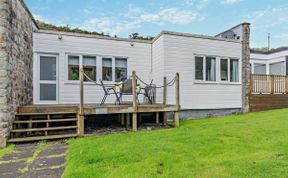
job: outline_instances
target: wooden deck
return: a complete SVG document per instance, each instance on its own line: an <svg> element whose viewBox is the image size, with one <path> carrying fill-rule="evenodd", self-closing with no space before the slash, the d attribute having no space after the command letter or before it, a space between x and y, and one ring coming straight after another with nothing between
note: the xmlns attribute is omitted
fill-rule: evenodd
<svg viewBox="0 0 288 178"><path fill-rule="evenodd" d="M26 114L24 113L31 115L36 114L38 115L42 113L42 114L51 113L77 113L79 110L79 105L72 105L74 104L68 105L63 105L59 104L57 105L33 105L23 106L18 108L18 113L21 114ZM132 103L131 105L127 104L122 105L104 104L106 105L94 104L85 104L83 108L84 112L83 114L86 115L110 114L132 113L135 112ZM149 105L150 104L145 105L143 104L141 105L137 105L137 113L158 112L172 112L177 111L177 109L176 105L155 104Z"/></svg>

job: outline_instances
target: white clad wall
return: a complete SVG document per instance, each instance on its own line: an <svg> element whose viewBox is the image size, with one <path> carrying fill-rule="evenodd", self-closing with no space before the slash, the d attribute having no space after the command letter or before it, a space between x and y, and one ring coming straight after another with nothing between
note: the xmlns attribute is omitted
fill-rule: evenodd
<svg viewBox="0 0 288 178"><path fill-rule="evenodd" d="M236 58L240 59L240 64L239 68L241 69L241 44L240 42L232 42L215 40L200 38L169 35L165 34L164 37L164 71L164 75L168 77L168 81L172 79L177 71L180 73L180 103L182 109L209 109L232 108L241 108L241 77L239 84L225 84L220 82L220 67L216 69L217 83L197 83L195 80L195 70L194 68L195 64L194 55L207 55L227 57ZM175 87L168 87L168 103L172 104L175 103ZM217 58L218 67L219 65L219 59ZM241 70L240 71L239 77L241 75Z"/></svg>
<svg viewBox="0 0 288 178"><path fill-rule="evenodd" d="M59 56L58 66L59 64L59 91L58 95L60 104L79 103L79 82L72 81L68 81L68 70L67 72L68 65L67 54L82 55L90 55L97 56L97 65L101 67L97 69L97 78L101 77L101 69L102 65L101 61L101 57L127 57L128 76L131 76L133 69L138 73L136 74L147 82L151 81L151 44L138 42L133 42L133 46L129 41L102 39L65 35L62 35L62 40L59 40L57 34L40 33L36 32L34 35L34 53L36 57L39 54L55 54ZM101 87L87 83L84 85L85 93L85 103L100 103L104 93ZM113 103L116 97L112 96L107 99L107 103ZM34 80L34 90L38 90L37 82ZM38 66L34 65L34 74L37 74ZM34 103L38 103L37 102L34 96Z"/></svg>
<svg viewBox="0 0 288 178"><path fill-rule="evenodd" d="M160 36L152 45L152 55L153 59L152 64L153 81L155 81L152 83L159 85L157 86L161 86L163 85L164 71L164 40L163 36ZM158 103L162 103L163 101L163 90L162 88L160 89L156 89L156 98Z"/></svg>

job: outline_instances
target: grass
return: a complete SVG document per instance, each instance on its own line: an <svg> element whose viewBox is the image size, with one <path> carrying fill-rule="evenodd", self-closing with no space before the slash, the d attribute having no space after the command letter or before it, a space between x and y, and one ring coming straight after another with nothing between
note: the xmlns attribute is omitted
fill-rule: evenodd
<svg viewBox="0 0 288 178"><path fill-rule="evenodd" d="M71 140L69 143L70 147L67 157L68 161L64 176L68 178L95 177L100 178L104 177L115 178L119 177L132 178L146 178L161 177L165 178L210 177L288 177L288 110L275 110L266 112L252 113L245 115L235 115L211 119L194 120L182 122L180 128L132 133L109 135L105 136L89 137Z"/></svg>
<svg viewBox="0 0 288 178"><path fill-rule="evenodd" d="M5 155L11 152L14 148L14 144L9 144L8 146L4 148L0 148L0 158L1 158Z"/></svg>

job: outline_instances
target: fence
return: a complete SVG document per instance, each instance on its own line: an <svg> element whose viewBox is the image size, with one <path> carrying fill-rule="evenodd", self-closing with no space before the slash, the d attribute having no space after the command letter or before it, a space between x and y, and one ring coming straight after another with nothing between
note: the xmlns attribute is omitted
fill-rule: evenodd
<svg viewBox="0 0 288 178"><path fill-rule="evenodd" d="M282 75L266 75L252 74L251 77L251 94L288 94L288 76Z"/></svg>

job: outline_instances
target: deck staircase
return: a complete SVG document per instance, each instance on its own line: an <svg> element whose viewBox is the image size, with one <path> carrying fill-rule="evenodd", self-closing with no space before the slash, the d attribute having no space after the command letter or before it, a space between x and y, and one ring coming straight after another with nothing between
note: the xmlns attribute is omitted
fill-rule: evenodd
<svg viewBox="0 0 288 178"><path fill-rule="evenodd" d="M15 119L12 125L12 129L10 133L10 139L7 141L11 143L22 142L26 142L42 140L57 139L61 139L73 137L77 137L77 128L78 130L77 121L77 112L51 112L45 113L41 112L31 113L18 113L15 115Z"/></svg>

